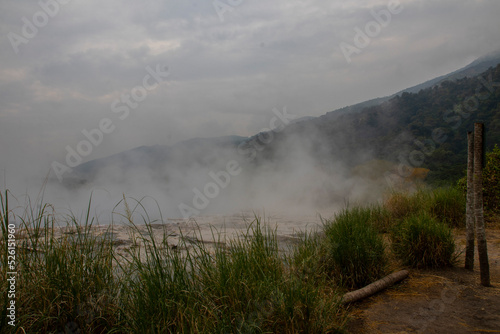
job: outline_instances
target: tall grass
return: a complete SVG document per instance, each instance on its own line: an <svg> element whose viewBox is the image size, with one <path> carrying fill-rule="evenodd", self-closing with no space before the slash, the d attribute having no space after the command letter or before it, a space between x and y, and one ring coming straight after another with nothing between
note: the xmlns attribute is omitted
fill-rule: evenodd
<svg viewBox="0 0 500 334"><path fill-rule="evenodd" d="M465 227L465 207L466 201L465 194L457 187L447 187L443 188L438 188L430 190L422 188L413 193L408 193L394 192L389 195L383 204L383 206L393 223L402 220L419 212L423 211L427 212L433 217L451 227Z"/></svg>
<svg viewBox="0 0 500 334"><path fill-rule="evenodd" d="M439 221L444 223L451 227L458 227L462 228L465 227L465 217L466 197L458 187L450 187L446 188L438 188L433 190L431 198L424 209Z"/></svg>
<svg viewBox="0 0 500 334"><path fill-rule="evenodd" d="M69 327L95 333L108 332L116 322L116 309L115 305L116 287L112 271L113 254L109 242L98 240L90 231L93 222L87 217L82 224L73 216L66 217L65 222L73 232L57 238L54 233L56 225L56 217L50 205L33 205L28 201L23 215L18 217L16 257L17 264L16 291L16 305L17 323L25 332L46 332L65 331ZM6 267L2 264L0 276L6 276ZM2 261L5 255L5 244L1 244ZM2 292L7 286L2 283ZM1 327L7 328L4 322Z"/></svg>
<svg viewBox="0 0 500 334"><path fill-rule="evenodd" d="M91 333L267 333L271 332L288 333L302 332L307 333L342 332L346 320L345 311L339 304L340 296L325 280L310 279L304 274L306 266L301 262L305 246L312 254L314 245L307 236L286 254L279 250L276 231L267 228L258 218L238 238L220 241L208 246L202 242L191 244L184 240L174 248L169 246L168 234L160 241L151 224L162 221L161 215L158 221L152 220L140 200L135 202L132 209L124 199L125 209L120 218L125 220L131 230L139 236L138 247L130 247L127 256L117 254L109 232L97 237L93 231L96 223L90 216L90 207L80 220L74 215L58 217L49 205L31 205L19 219L18 240L17 326L11 332L48 333L72 332ZM0 258L5 259L5 241L1 238ZM55 233L61 223L66 229L66 234ZM0 332L8 332L10 328L3 322ZM6 276L5 267L2 263L0 275ZM2 224L4 224L6 209L2 208ZM147 233L141 233L139 225L144 225ZM2 279L2 292L6 291L6 283ZM214 231L214 238L218 239L218 231Z"/></svg>
<svg viewBox="0 0 500 334"><path fill-rule="evenodd" d="M316 285L293 272L287 264L292 261L279 252L276 232L261 224L257 217L246 232L231 240L217 240L217 230L213 234L217 241L210 250L202 243L189 244L182 243L175 249L168 247L159 247L151 230L144 236L145 258L139 254L139 249L132 249L130 264L126 269L124 295L129 296L124 300L123 309L126 320L125 329L132 332L229 333L254 333L275 332L284 333L341 331L346 318L339 304L340 299L331 288Z"/></svg>
<svg viewBox="0 0 500 334"><path fill-rule="evenodd" d="M394 227L391 234L392 248L397 257L402 260L403 264L418 268L438 267L449 266L453 264L455 259L454 253L455 247L453 236L449 227L444 223L439 222L427 212L423 211L405 219Z"/></svg>
<svg viewBox="0 0 500 334"><path fill-rule="evenodd" d="M0 329L3 329L7 324L8 319L7 316L7 309L9 301L7 298L8 290L8 285L6 279L7 273L8 257L8 229L9 221L8 202L7 191L5 191L5 198L1 192L0 195L0 225L2 236L0 239L0 274L2 278L0 282L0 290L1 294L0 307L1 307L0 314L1 317L0 322Z"/></svg>
<svg viewBox="0 0 500 334"><path fill-rule="evenodd" d="M358 288L368 284L381 277L385 274L387 260L385 252L385 246L382 237L369 221L372 217L372 212L371 208L355 207L349 209L345 209L336 215L333 220L328 221L324 224L324 228L327 244L327 257L331 272L334 278L338 280L340 284L349 288Z"/></svg>

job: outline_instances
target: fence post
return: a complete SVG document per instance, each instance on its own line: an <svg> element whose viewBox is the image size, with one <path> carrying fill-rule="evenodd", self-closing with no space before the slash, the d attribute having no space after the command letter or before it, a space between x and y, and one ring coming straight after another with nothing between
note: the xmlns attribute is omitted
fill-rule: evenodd
<svg viewBox="0 0 500 334"><path fill-rule="evenodd" d="M474 205L477 242L480 270L481 284L484 286L490 286L489 263L487 249L487 245L484 222L483 201L482 173L483 165L483 135L484 123L475 123L474 128Z"/></svg>
<svg viewBox="0 0 500 334"><path fill-rule="evenodd" d="M465 269L473 270L474 266L474 248L475 244L474 221L474 200L473 183L474 161L474 141L473 132L467 132L468 148L467 173L467 193L466 216L466 246L465 265Z"/></svg>

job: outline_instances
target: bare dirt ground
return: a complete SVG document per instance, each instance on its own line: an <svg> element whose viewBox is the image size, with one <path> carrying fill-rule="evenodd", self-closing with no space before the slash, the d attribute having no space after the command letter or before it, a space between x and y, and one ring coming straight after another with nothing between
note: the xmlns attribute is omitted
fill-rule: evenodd
<svg viewBox="0 0 500 334"><path fill-rule="evenodd" d="M435 270L411 270L408 278L402 282L372 297L353 305L352 317L347 330L352 333L500 333L500 227L497 223L497 227L487 228L488 251L490 268L490 274L492 287L483 287L480 283L479 262L476 248L475 268L473 272L463 269L464 253L460 255L459 262L455 267ZM465 231L460 230L455 232L457 249L461 250L465 248Z"/></svg>

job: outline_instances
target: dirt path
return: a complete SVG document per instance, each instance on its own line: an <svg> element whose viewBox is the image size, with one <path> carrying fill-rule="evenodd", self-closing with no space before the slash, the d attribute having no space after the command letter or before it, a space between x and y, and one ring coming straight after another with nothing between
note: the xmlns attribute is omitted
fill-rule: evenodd
<svg viewBox="0 0 500 334"><path fill-rule="evenodd" d="M476 250L475 271L471 272L463 269L463 252L456 267L436 270L412 270L408 279L384 292L353 305L353 315L348 328L349 333L500 333L500 228L487 229L489 262L492 287L484 287L480 285L479 274L479 264ZM464 231L457 231L456 236L457 248L461 249L465 248L465 238Z"/></svg>

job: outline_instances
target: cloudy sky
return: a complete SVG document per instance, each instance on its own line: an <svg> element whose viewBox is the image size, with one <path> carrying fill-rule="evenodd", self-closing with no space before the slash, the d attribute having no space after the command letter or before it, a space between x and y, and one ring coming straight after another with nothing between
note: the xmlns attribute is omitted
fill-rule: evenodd
<svg viewBox="0 0 500 334"><path fill-rule="evenodd" d="M500 2L496 0L404 0L399 7L386 0L273 0L152 0L144 1L122 0L22 0L2 0L0 8L0 168L10 180L13 174L30 175L49 172L53 161L64 163L68 147L75 149L86 138L82 131L101 127L108 132L93 138L99 144L79 149L89 152L82 160L87 161L143 145L170 144L193 137L254 134L269 124L273 109L287 107L289 114L318 116L332 110L372 98L386 95L465 66L476 58L500 48ZM149 73L167 68L169 74L156 75L160 82ZM359 31L365 31L369 39L355 38ZM348 47L349 62L340 46ZM391 14L383 15L376 21L373 12Z"/></svg>

